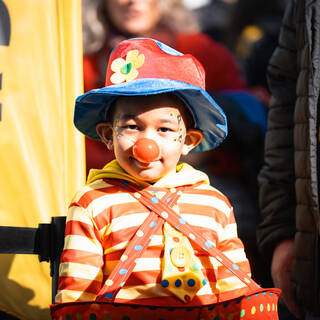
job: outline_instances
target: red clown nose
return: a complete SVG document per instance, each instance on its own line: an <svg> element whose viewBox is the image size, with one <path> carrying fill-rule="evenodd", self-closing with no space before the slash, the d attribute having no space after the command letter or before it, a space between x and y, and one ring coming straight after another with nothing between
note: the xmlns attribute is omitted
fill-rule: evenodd
<svg viewBox="0 0 320 320"><path fill-rule="evenodd" d="M139 161L145 163L149 163L154 161L159 157L160 151L158 146L156 142L153 140L146 138L142 138L137 141L136 142L133 147L133 156Z"/></svg>

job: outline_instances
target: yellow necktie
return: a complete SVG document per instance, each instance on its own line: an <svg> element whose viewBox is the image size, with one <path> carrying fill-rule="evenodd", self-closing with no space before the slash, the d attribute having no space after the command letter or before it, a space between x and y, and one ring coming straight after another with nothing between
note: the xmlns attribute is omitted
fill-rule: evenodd
<svg viewBox="0 0 320 320"><path fill-rule="evenodd" d="M164 234L164 254L162 270L162 286L166 288L181 300L186 303L190 302L197 293L206 283L204 276L201 270L201 264L198 258L195 256L194 251L187 237L186 237L180 232L176 230L165 221L163 228Z"/></svg>

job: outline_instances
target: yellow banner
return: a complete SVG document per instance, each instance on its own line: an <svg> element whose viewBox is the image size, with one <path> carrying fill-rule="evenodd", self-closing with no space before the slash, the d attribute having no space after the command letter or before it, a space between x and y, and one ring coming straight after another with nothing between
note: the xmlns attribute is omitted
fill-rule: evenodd
<svg viewBox="0 0 320 320"><path fill-rule="evenodd" d="M75 97L82 93L83 80L82 75L81 4L81 0L0 0L0 159L0 226L11 226L37 227L39 223L49 223L52 216L65 215L67 207L74 193L84 182L84 139L73 126L73 111ZM49 319L49 305L51 301L51 281L48 262L39 263L37 255L0 255L0 310L13 314L20 319Z"/></svg>

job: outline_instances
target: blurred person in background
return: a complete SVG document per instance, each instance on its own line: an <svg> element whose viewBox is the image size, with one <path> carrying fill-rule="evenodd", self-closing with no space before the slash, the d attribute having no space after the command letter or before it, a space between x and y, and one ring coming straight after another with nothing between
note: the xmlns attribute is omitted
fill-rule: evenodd
<svg viewBox="0 0 320 320"><path fill-rule="evenodd" d="M241 66L249 87L252 92L263 102L265 106L268 106L270 99L270 93L267 82L266 73L269 60L278 43L278 38L283 14L288 0L236 0L230 10L230 19L226 44L235 54Z"/></svg>
<svg viewBox="0 0 320 320"><path fill-rule="evenodd" d="M216 41L223 43L231 49L228 42L228 37L230 25L230 21L233 10L233 8L239 0L208 0L200 6L193 9L193 11L199 22L200 27L203 32L207 34Z"/></svg>
<svg viewBox="0 0 320 320"><path fill-rule="evenodd" d="M261 251L267 260L272 260L271 269L274 285L282 290L281 300L295 317L301 319L320 319L320 246L319 189L319 163L320 138L319 133L320 63L320 0L293 0L288 2L281 29L278 46L272 56L268 69L268 80L272 96L268 114L268 129L265 145L265 164L259 175L260 191L260 203L263 220L258 230L258 243Z"/></svg>

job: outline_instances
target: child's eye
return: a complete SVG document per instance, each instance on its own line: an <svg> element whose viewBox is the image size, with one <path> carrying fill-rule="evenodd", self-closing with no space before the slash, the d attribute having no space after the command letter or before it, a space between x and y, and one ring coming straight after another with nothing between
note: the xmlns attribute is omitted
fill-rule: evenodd
<svg viewBox="0 0 320 320"><path fill-rule="evenodd" d="M131 124L133 125L127 125L123 126L124 129L135 130L139 129L138 128L138 127L139 126L135 125Z"/></svg>
<svg viewBox="0 0 320 320"><path fill-rule="evenodd" d="M164 133L172 131L171 129L166 127L161 127L163 128L159 128L159 131Z"/></svg>

